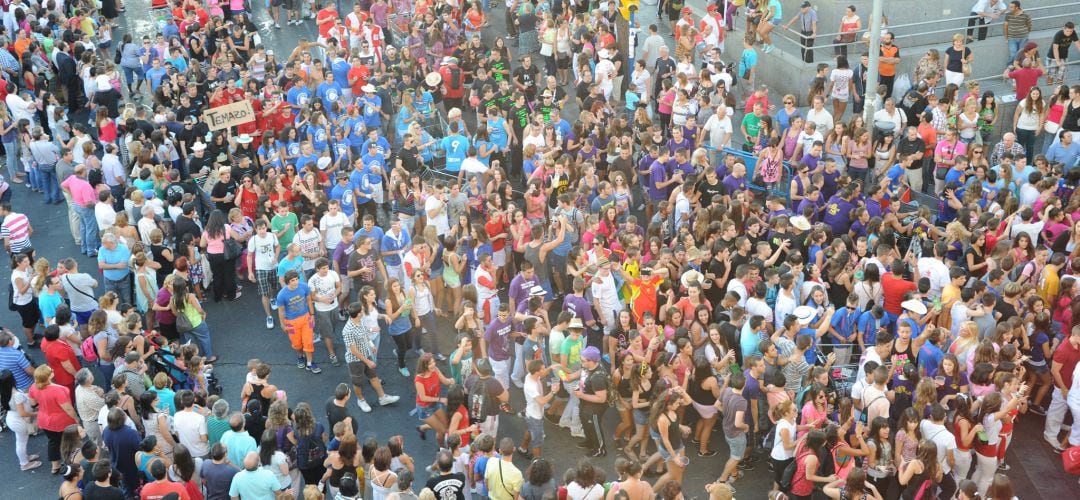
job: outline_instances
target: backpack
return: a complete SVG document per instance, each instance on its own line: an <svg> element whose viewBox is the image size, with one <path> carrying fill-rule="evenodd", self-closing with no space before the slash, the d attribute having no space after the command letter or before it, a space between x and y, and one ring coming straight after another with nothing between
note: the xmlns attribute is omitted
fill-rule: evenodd
<svg viewBox="0 0 1080 500"><path fill-rule="evenodd" d="M492 379L484 379L478 378L470 387L468 399L468 411L470 419L473 424L478 424L484 421L487 417L495 414L488 389L487 381Z"/></svg>
<svg viewBox="0 0 1080 500"><path fill-rule="evenodd" d="M938 491L937 487L929 477L921 483L913 498L915 500L938 500Z"/></svg>
<svg viewBox="0 0 1080 500"><path fill-rule="evenodd" d="M317 432L305 439L301 439L301 443L304 444L302 451L297 451L297 467L303 469L314 467L321 466L327 457L327 449Z"/></svg>
<svg viewBox="0 0 1080 500"><path fill-rule="evenodd" d="M286 433L287 427L282 427L277 430L276 435L278 449L284 453L286 457L286 461L290 469L297 468L297 446L292 444L287 438Z"/></svg>
<svg viewBox="0 0 1080 500"><path fill-rule="evenodd" d="M448 83L448 88L452 90L458 90L462 88L462 71L458 66L454 66L450 68L450 77Z"/></svg>
<svg viewBox="0 0 1080 500"><path fill-rule="evenodd" d="M82 341L80 347L81 355L86 362L94 362L99 360L99 357L93 335L90 335Z"/></svg>

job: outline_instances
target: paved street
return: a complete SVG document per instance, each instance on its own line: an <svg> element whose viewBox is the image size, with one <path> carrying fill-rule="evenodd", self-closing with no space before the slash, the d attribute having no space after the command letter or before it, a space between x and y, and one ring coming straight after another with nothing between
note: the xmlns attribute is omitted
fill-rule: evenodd
<svg viewBox="0 0 1080 500"><path fill-rule="evenodd" d="M254 286L246 283L243 296L238 302L206 305L215 353L221 358L214 371L222 382L225 396L234 406L238 405L247 360L257 357L274 366L270 381L289 393L290 406L302 401L310 402L324 422L323 406L338 383L348 381L345 367L331 367L322 346L316 346L316 357L325 371L319 376L295 368L293 353L280 329L266 330ZM1010 451L1011 476L1020 498L1080 498L1080 490L1074 478L1063 477L1060 461L1041 440L1034 424L1041 424L1041 417L1028 416L1018 427L1018 434ZM363 415L351 401L350 408L360 423L361 437L374 436L384 443L391 435L402 434L406 439L406 449L417 462L417 483L423 484L428 474L422 468L433 461L435 448L431 441L421 442L413 429L417 423L408 413L414 407L412 381L398 374L389 348L385 348L380 357L379 372L389 393L403 396L398 404ZM30 192L24 186L14 186L13 203L16 210L29 216L35 230L33 242L39 253L54 265L61 258L77 256L82 269L92 272L97 266L87 258L80 256L67 231L66 211L61 207L43 205L41 196ZM47 465L29 473L19 472L15 461L13 435L7 432L0 435L0 484L8 485L1 498L47 498L55 493L60 481L49 474ZM704 485L718 476L727 451L719 432L713 440L713 447L721 453L705 460L690 450L690 464L684 482L686 498L705 498ZM304 26L273 29L268 16L260 6L256 18L264 43L283 55L287 55L300 35L314 37L314 21L307 21ZM550 425L544 453L556 463L556 478L578 461L579 453L568 431L552 429ZM771 483L771 475L762 462L736 484L740 498L763 498ZM156 29L148 19L145 3L128 2L127 26L137 37ZM503 415L499 435L520 439L524 428L523 422L514 416ZM492 26L486 32L485 42L503 31L503 13L501 7L491 16ZM14 313L0 310L0 324L18 331L18 318ZM453 335L448 324L437 333L444 352L448 353ZM608 480L614 477L613 464L616 456L613 451L597 464L607 471ZM30 452L45 455L45 437L40 435L30 441ZM514 390L511 403L517 410L524 407L520 390ZM612 434L617 417L609 410L606 426L607 434ZM1 266L0 279L9 280L7 266ZM643 22L648 23L655 9L649 6ZM40 351L30 351L36 360L41 360ZM517 465L523 469L527 465L519 456ZM374 402L374 395L369 388L368 399ZM393 342L383 341L382 346L390 346Z"/></svg>

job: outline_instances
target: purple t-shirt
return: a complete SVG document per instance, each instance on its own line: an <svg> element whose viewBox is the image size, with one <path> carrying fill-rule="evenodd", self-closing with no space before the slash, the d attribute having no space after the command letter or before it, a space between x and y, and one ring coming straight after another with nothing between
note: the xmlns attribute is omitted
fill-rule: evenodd
<svg viewBox="0 0 1080 500"><path fill-rule="evenodd" d="M834 234L846 234L851 222L851 211L856 207L850 203L837 195L832 197L826 205L823 221L831 227Z"/></svg>
<svg viewBox="0 0 1080 500"><path fill-rule="evenodd" d="M684 149L688 152L692 152L694 150L692 141L688 138L684 136L684 138L681 142L677 142L673 139L669 139L667 143L667 147L670 153L670 154L674 155L675 152L680 149Z"/></svg>
<svg viewBox="0 0 1080 500"><path fill-rule="evenodd" d="M738 191L742 191L746 189L746 178L745 176L738 178L734 177L731 173L723 178L723 183L729 194L730 193L734 193Z"/></svg>
<svg viewBox="0 0 1080 500"><path fill-rule="evenodd" d="M521 273L520 273L512 279L509 287L508 294L509 298L513 300L515 304L519 305L528 301L529 295L529 290L534 286L538 285L535 275L530 279L525 279Z"/></svg>
<svg viewBox="0 0 1080 500"><path fill-rule="evenodd" d="M594 321L589 302L584 297L580 297L576 295L570 295L564 298L563 310L571 312L575 317L579 318L584 322Z"/></svg>
<svg viewBox="0 0 1080 500"><path fill-rule="evenodd" d="M484 338L487 344L487 353L489 358L496 361L503 361L508 360L510 356L508 349L509 344L508 339L512 329L512 323L509 319L504 322L500 320L496 317L485 331Z"/></svg>
<svg viewBox="0 0 1080 500"><path fill-rule="evenodd" d="M651 200L656 201L666 200L670 192L670 185L662 188L658 187L659 184L667 181L670 177L671 169L668 164L662 163L657 159L650 165L648 192Z"/></svg>

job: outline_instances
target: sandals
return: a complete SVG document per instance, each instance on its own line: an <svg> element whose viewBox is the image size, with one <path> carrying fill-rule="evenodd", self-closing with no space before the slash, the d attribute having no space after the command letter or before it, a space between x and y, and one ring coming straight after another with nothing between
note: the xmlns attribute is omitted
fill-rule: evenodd
<svg viewBox="0 0 1080 500"><path fill-rule="evenodd" d="M203 361L207 364L213 364L217 362L218 361L218 357L217 356L213 356Z"/></svg>
<svg viewBox="0 0 1080 500"><path fill-rule="evenodd" d="M42 466L42 462L37 460L33 460L28 462L20 467L22 471L29 471L37 468ZM58 473L60 471L55 471L54 474Z"/></svg>

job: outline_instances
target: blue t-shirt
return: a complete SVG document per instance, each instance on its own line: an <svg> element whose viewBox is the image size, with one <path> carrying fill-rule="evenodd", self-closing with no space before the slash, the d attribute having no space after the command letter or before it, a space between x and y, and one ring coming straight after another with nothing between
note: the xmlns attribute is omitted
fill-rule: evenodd
<svg viewBox="0 0 1080 500"><path fill-rule="evenodd" d="M446 171L456 173L460 171L461 164L466 157L470 145L468 139L460 135L450 135L442 139L441 144L441 148L446 152Z"/></svg>
<svg viewBox="0 0 1080 500"><path fill-rule="evenodd" d="M388 232L382 237L380 252L392 252L409 248L411 241L407 232L403 228L397 237ZM383 256L384 263L388 266L398 266L402 264L401 255L395 254Z"/></svg>
<svg viewBox="0 0 1080 500"><path fill-rule="evenodd" d="M377 95L364 96L357 100L357 104L362 106L362 113L366 126L371 127L381 127L381 119L382 99Z"/></svg>
<svg viewBox="0 0 1080 500"><path fill-rule="evenodd" d="M809 336L812 340L812 344L805 354L805 358L807 363L812 366L816 363L816 357L818 341L818 338L816 334L816 329L810 328L802 328L797 332L796 339L800 336Z"/></svg>
<svg viewBox="0 0 1080 500"><path fill-rule="evenodd" d="M286 254L277 264L277 276L282 279L289 270L294 270L301 273L304 260L303 256L299 255L294 259L289 259Z"/></svg>
<svg viewBox="0 0 1080 500"><path fill-rule="evenodd" d="M278 307L283 308L285 319L289 320L298 319L310 313L309 309L307 299L311 292L307 284L300 281L294 291L287 286L278 291L277 300Z"/></svg>
<svg viewBox="0 0 1080 500"><path fill-rule="evenodd" d="M836 310L831 320L831 326L843 337L849 336L856 332L857 324L862 312L857 310L852 311L846 308ZM829 337L833 344L845 344L852 343L843 338L837 338L830 332Z"/></svg>
<svg viewBox="0 0 1080 500"><path fill-rule="evenodd" d="M351 219L356 207L354 194L352 188L347 185L335 184L331 190L330 199L338 200L342 211L346 215Z"/></svg>
<svg viewBox="0 0 1080 500"><path fill-rule="evenodd" d="M41 313L44 318L54 318L56 315L56 310L59 305L63 303L63 298L59 292L55 293L48 293L47 290L43 290L38 297L38 303Z"/></svg>
<svg viewBox="0 0 1080 500"><path fill-rule="evenodd" d="M348 143L352 147L360 147L366 138L366 127L364 118L360 116L348 119L345 123Z"/></svg>
<svg viewBox="0 0 1080 500"><path fill-rule="evenodd" d="M126 264L130 261L131 255L130 251L127 246L118 242L113 250L108 250L103 246L99 249L98 258L99 264L118 264L122 263ZM130 268L126 266L119 269L105 269L102 273L107 280L118 281L127 277L130 272Z"/></svg>
<svg viewBox="0 0 1080 500"><path fill-rule="evenodd" d="M860 315L856 327L863 339L864 345L868 346L872 346L876 345L876 337L879 324L879 319L875 318L870 310L867 310Z"/></svg>
<svg viewBox="0 0 1080 500"><path fill-rule="evenodd" d="M294 107L306 107L310 102L312 96L310 90L305 86L294 86L287 92L287 102Z"/></svg>

